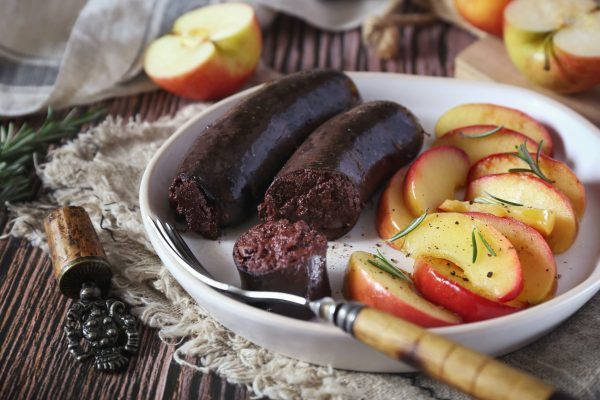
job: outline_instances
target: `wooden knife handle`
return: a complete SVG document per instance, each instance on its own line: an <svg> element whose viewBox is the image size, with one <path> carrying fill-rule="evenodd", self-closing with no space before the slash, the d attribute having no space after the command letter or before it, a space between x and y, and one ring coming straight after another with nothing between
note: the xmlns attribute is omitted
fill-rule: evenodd
<svg viewBox="0 0 600 400"><path fill-rule="evenodd" d="M573 397L559 391L550 385L526 373L513 368L490 357L474 351L452 341L405 321L372 308L365 307L356 312L353 323L344 325L358 340L396 359L416 367L434 378L453 386L468 394L481 399L531 400L548 399L573 399Z"/></svg>

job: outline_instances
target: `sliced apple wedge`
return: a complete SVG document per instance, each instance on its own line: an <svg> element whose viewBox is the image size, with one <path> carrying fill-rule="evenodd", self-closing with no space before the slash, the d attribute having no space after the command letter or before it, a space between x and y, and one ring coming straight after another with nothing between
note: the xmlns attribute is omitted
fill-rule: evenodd
<svg viewBox="0 0 600 400"><path fill-rule="evenodd" d="M544 155L540 155L538 164L541 171L549 180L553 181L552 185L566 195L569 199L578 217L581 218L584 214L586 203L586 196L584 187L575 174L565 163L551 158ZM502 153L488 156L473 165L469 173L469 181L473 180L486 175L502 173L508 173L510 169L521 168L529 168L526 162L516 157L516 153ZM531 153L531 157L535 160L535 154Z"/></svg>
<svg viewBox="0 0 600 400"><path fill-rule="evenodd" d="M466 197L469 201L480 196L485 197L488 193L497 197L529 207L552 210L555 214L555 226L550 235L546 238L551 248L554 253L561 253L567 250L573 243L577 234L577 218L569 199L562 193L551 185L537 178L523 174L502 174L488 175L471 181L468 187Z"/></svg>
<svg viewBox="0 0 600 400"><path fill-rule="evenodd" d="M404 200L403 191L404 181L408 168L406 167L396 172L390 180L380 198L377 213L376 227L380 238L387 240L406 227L414 218L412 214L405 205ZM404 240L401 238L393 242L387 243L391 246L397 249L401 249Z"/></svg>
<svg viewBox="0 0 600 400"><path fill-rule="evenodd" d="M505 10L505 19L504 42L510 58L513 63L529 80L550 90L569 93L588 89L600 83L600 11L597 0L519 0L511 3Z"/></svg>
<svg viewBox="0 0 600 400"><path fill-rule="evenodd" d="M526 307L525 303L513 301L509 304L496 301L487 298L479 292L477 287L471 284L470 280L465 276L462 270L452 263L446 260L430 257L420 257L416 259L412 276L416 287L426 299L447 309L457 314L466 322L475 322L514 313ZM493 278L491 271L489 280Z"/></svg>
<svg viewBox="0 0 600 400"><path fill-rule="evenodd" d="M538 144L521 133L505 128L503 128L488 136L480 137L476 135L486 132L491 132L497 127L493 125L475 125L458 128L438 138L433 142L432 146L451 146L456 147L464 151L467 155L471 164L473 164L481 159L493 154L514 151L515 147L526 143L528 151L536 152Z"/></svg>
<svg viewBox="0 0 600 400"><path fill-rule="evenodd" d="M241 3L226 3L206 6L186 13L177 19L170 33L152 42L145 53L144 68L148 76L158 85L174 94L195 100L209 100L221 98L238 90L252 74L259 60L262 46L261 30L252 7Z"/></svg>
<svg viewBox="0 0 600 400"><path fill-rule="evenodd" d="M546 237L552 233L555 225L555 214L552 210L521 206L517 206L505 204L489 204L470 201L446 200L437 209L447 212L459 212L463 213L472 212L488 213L500 217L510 217L522 222L536 230Z"/></svg>
<svg viewBox="0 0 600 400"><path fill-rule="evenodd" d="M555 291L557 282L557 273L555 260L551 250L542 236L532 228L512 218L501 218L490 214L480 213L468 213L468 214L494 227L512 243L517 251L522 269L523 279L523 289L516 299L531 305L538 304L552 297Z"/></svg>
<svg viewBox="0 0 600 400"><path fill-rule="evenodd" d="M463 270L464 274L479 291L489 298L503 302L511 300L520 294L523 283L520 263L514 246L497 230L473 217L458 213L434 213L426 216L420 224L406 235L402 250L406 255L416 258L426 256L445 259L457 265ZM493 253L486 247L486 243L491 247ZM492 277L487 277L491 271Z"/></svg>
<svg viewBox="0 0 600 400"><path fill-rule="evenodd" d="M373 307L424 327L434 327L454 325L462 322L458 316L426 300L416 292L411 282L397 278L369 263L378 261L372 254L358 251L351 254L345 276L344 285L344 297L349 300L358 301L366 305Z"/></svg>
<svg viewBox="0 0 600 400"><path fill-rule="evenodd" d="M539 142L543 140L543 150L545 154L553 155L553 140L548 130L538 121L527 114L515 109L494 104L484 103L470 103L457 106L449 110L440 117L437 122L435 128L436 136L440 137L457 128L472 125L490 125L501 126L518 132L523 134L531 139L535 142Z"/></svg>
<svg viewBox="0 0 600 400"><path fill-rule="evenodd" d="M415 217L423 213L428 209L432 210L438 207L445 199L454 198L456 190L465 186L470 165L467 155L461 150L455 147L441 146L432 148L422 153L410 166L404 182L404 199L407 207Z"/></svg>

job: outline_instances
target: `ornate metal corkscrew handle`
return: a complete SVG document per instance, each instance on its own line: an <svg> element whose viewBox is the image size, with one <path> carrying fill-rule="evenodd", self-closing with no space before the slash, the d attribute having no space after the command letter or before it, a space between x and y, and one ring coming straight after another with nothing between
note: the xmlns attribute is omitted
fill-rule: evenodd
<svg viewBox="0 0 600 400"><path fill-rule="evenodd" d="M79 299L69 307L66 324L64 328L70 353L81 363L93 357L95 367L100 370L111 371L123 368L128 362L127 355L137 353L139 346L136 318L128 313L123 302L112 298L102 299L109 289L112 273L101 244L88 215L82 207L62 207L51 212L45 222L45 229L55 274L59 288L64 295Z"/></svg>

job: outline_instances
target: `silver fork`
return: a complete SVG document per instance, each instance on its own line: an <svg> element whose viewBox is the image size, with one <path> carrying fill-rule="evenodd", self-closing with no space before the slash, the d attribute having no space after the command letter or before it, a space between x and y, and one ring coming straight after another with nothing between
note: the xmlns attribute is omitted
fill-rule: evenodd
<svg viewBox="0 0 600 400"><path fill-rule="evenodd" d="M337 302L328 297L311 301L306 300L302 297L282 292L246 290L215 280L195 256L187 244L174 227L156 217L148 216L152 226L166 244L170 252L188 272L205 284L221 292L231 295L242 302L249 303L257 301L291 304L304 307L316 316L331 323L354 336L355 338L395 359L406 363L476 398L517 400L560 399L575 399L531 375L508 366L486 355L477 352L396 317L358 303L348 302Z"/></svg>

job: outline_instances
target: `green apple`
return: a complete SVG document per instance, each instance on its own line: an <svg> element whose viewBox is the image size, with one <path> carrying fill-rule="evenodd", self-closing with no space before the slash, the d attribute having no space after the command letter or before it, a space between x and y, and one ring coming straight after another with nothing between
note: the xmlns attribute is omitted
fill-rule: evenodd
<svg viewBox="0 0 600 400"><path fill-rule="evenodd" d="M543 87L557 92L570 93L586 90L600 83L600 9L598 3L593 0L517 0L510 3L504 11L504 42L510 58L516 67L531 81Z"/></svg>

